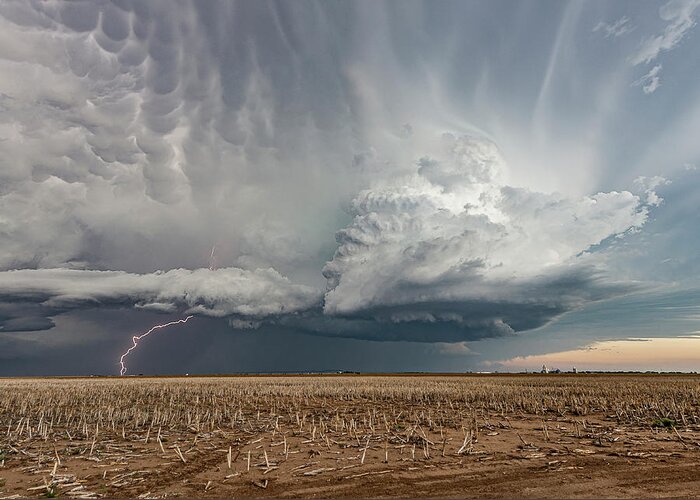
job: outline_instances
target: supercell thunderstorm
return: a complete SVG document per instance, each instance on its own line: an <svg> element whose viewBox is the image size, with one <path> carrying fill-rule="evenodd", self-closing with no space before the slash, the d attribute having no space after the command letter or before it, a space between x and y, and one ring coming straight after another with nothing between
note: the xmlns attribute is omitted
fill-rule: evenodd
<svg viewBox="0 0 700 500"><path fill-rule="evenodd" d="M651 180L639 191L560 193L523 183L518 158L505 158L495 139L438 113L427 95L407 76L406 92L379 98L375 92L387 86L382 69L343 42L322 53L326 32L310 30L303 44L289 26L277 25L273 33L256 24L258 5L220 5L217 17L194 1L174 10L168 3L48 3L4 4L0 8L0 110L0 155L0 328L5 331L49 330L61 315L102 307L132 308L182 316L135 336L120 360L120 374L126 373L125 359L144 336L200 315L223 319L233 326L253 328L266 323L319 335L392 340L456 342L537 328L580 306L633 291L640 285L616 274L609 261L626 235L641 230L659 200ZM208 269L195 269L208 254ZM407 75L410 68L396 67L395 72ZM342 22L331 15L324 23Z"/></svg>

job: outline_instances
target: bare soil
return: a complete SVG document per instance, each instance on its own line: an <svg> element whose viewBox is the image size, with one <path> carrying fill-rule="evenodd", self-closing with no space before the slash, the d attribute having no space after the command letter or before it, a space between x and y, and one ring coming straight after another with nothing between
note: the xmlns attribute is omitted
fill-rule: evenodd
<svg viewBox="0 0 700 500"><path fill-rule="evenodd" d="M649 419L647 423L623 421L618 414L592 411L582 415L477 412L453 426L429 417L416 421L415 415L426 415L431 407L406 401L402 407L394 399L391 418L375 404L358 399L352 411L346 410L342 425L327 407L323 424L310 407L299 425L293 416L282 417L285 395L279 395L273 412L258 399L258 414L249 412L246 423L208 428L201 424L169 427L138 424L132 429L88 427L87 418L80 434L55 424L50 438L33 417L30 427L20 432L22 422L5 414L3 437L0 441L0 498L46 497L109 498L419 498L700 498L700 425L691 421L666 426L658 419ZM30 438L29 430L38 424Z"/></svg>

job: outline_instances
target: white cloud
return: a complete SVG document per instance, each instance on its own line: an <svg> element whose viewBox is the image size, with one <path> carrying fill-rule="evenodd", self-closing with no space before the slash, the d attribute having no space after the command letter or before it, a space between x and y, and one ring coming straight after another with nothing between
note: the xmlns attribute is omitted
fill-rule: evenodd
<svg viewBox="0 0 700 500"><path fill-rule="evenodd" d="M662 53L670 51L677 47L696 24L693 14L700 4L700 0L670 0L659 8L659 16L666 24L663 32L646 38L638 49L628 58L632 65L648 64L658 59ZM632 84L634 86L639 86L646 95L654 93L661 84L660 72L662 68L662 64L657 64Z"/></svg>
<svg viewBox="0 0 700 500"><path fill-rule="evenodd" d="M61 268L0 271L0 299L21 309L8 308L0 317L6 329L51 328L49 317L74 309L125 306L164 312L179 312L227 318L234 328L258 328L265 319L319 334L378 339L457 342L536 328L581 305L633 290L636 284L616 281L606 268L605 256L590 249L610 237L641 228L647 217L647 207L661 203L654 190L666 181L661 178L639 178L643 198L628 192L599 193L581 198L539 193L506 185L507 167L495 144L481 138L443 134L434 145L423 149L429 141L420 140L418 149L424 151L410 167L385 172L370 189L360 192L352 203L354 223L338 233L339 248L323 270L329 282L324 304L321 290L292 282L273 269L180 269L146 274ZM319 317L321 303L326 317Z"/></svg>
<svg viewBox="0 0 700 500"><path fill-rule="evenodd" d="M669 51L675 48L683 39L686 35L696 24L695 18L693 16L694 12L700 4L700 0L671 0L662 6L659 10L659 14L662 20L667 23L662 33L650 37L645 40L640 47L630 59L633 65L637 65L643 63L647 64L657 59L662 52Z"/></svg>
<svg viewBox="0 0 700 500"><path fill-rule="evenodd" d="M629 19L626 15L612 23L600 22L593 28L593 32L597 32L599 31L603 32L605 38L616 38L629 33L635 29L635 26L631 24Z"/></svg>
<svg viewBox="0 0 700 500"><path fill-rule="evenodd" d="M273 269L260 269L249 271L234 268L185 270L179 269L148 274L136 274L117 271L97 271L60 269L29 269L0 272L0 298L10 303L33 304L45 308L50 313L58 311L105 306L130 306L165 312L180 310L185 314L198 314L217 317L231 316L255 319L273 315L290 314L313 307L319 303L321 293L310 287L294 284Z"/></svg>
<svg viewBox="0 0 700 500"><path fill-rule="evenodd" d="M661 83L659 74L662 68L662 65L655 65L650 71L632 84L634 86L640 86L645 94L650 94L656 91L659 87Z"/></svg>
<svg viewBox="0 0 700 500"><path fill-rule="evenodd" d="M644 194L644 202L650 206L659 206L663 203L663 199L656 193L656 189L663 186L670 185L672 181L660 176L647 177L641 176L634 181L642 190Z"/></svg>
<svg viewBox="0 0 700 500"><path fill-rule="evenodd" d="M392 323L419 321L425 324L451 322L473 329L479 327L507 332L540 326L560 314L585 303L625 291L625 285L605 276L605 258L589 250L607 238L638 229L647 220L647 208L641 198L629 192L610 192L579 198L539 193L502 184L505 166L494 144L474 137L446 139L439 154L419 162L414 171L403 176L378 180L375 186L359 194L353 203L354 223L338 233L339 249L323 271L330 285L325 300L325 312L332 315L369 317ZM652 201L653 186L648 186L647 199Z"/></svg>

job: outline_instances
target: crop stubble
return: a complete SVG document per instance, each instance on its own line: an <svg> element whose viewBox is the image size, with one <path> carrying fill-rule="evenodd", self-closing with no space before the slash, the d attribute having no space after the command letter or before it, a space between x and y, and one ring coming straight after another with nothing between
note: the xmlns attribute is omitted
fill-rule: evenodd
<svg viewBox="0 0 700 500"><path fill-rule="evenodd" d="M578 375L572 376L306 376L166 378L0 379L0 498L61 496L78 498L249 497L504 497L543 498L580 497L697 497L700 486L700 378L693 376Z"/></svg>

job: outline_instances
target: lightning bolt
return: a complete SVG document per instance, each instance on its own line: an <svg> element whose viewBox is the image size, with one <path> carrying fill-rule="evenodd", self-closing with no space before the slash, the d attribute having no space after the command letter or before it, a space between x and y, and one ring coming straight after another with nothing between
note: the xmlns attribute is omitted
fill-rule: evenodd
<svg viewBox="0 0 700 500"><path fill-rule="evenodd" d="M119 363L120 367L120 376L125 375L126 371L125 359L138 345L138 341L157 330L178 324L183 324L194 317L192 314L184 318L166 323L156 325L146 332L140 335L132 337L132 346L121 355ZM216 270L216 258L215 253L216 249L216 245L214 245L211 251L209 261L209 270L212 271Z"/></svg>
<svg viewBox="0 0 700 500"><path fill-rule="evenodd" d="M132 351L138 346L138 341L154 332L154 331L171 326L178 324L184 324L195 316L190 315L185 318L173 321L163 324L156 325L146 332L140 335L132 337L132 341L133 345L127 350L122 354L119 362L120 368L120 375L123 376L127 371L125 363L125 359L129 354Z"/></svg>

